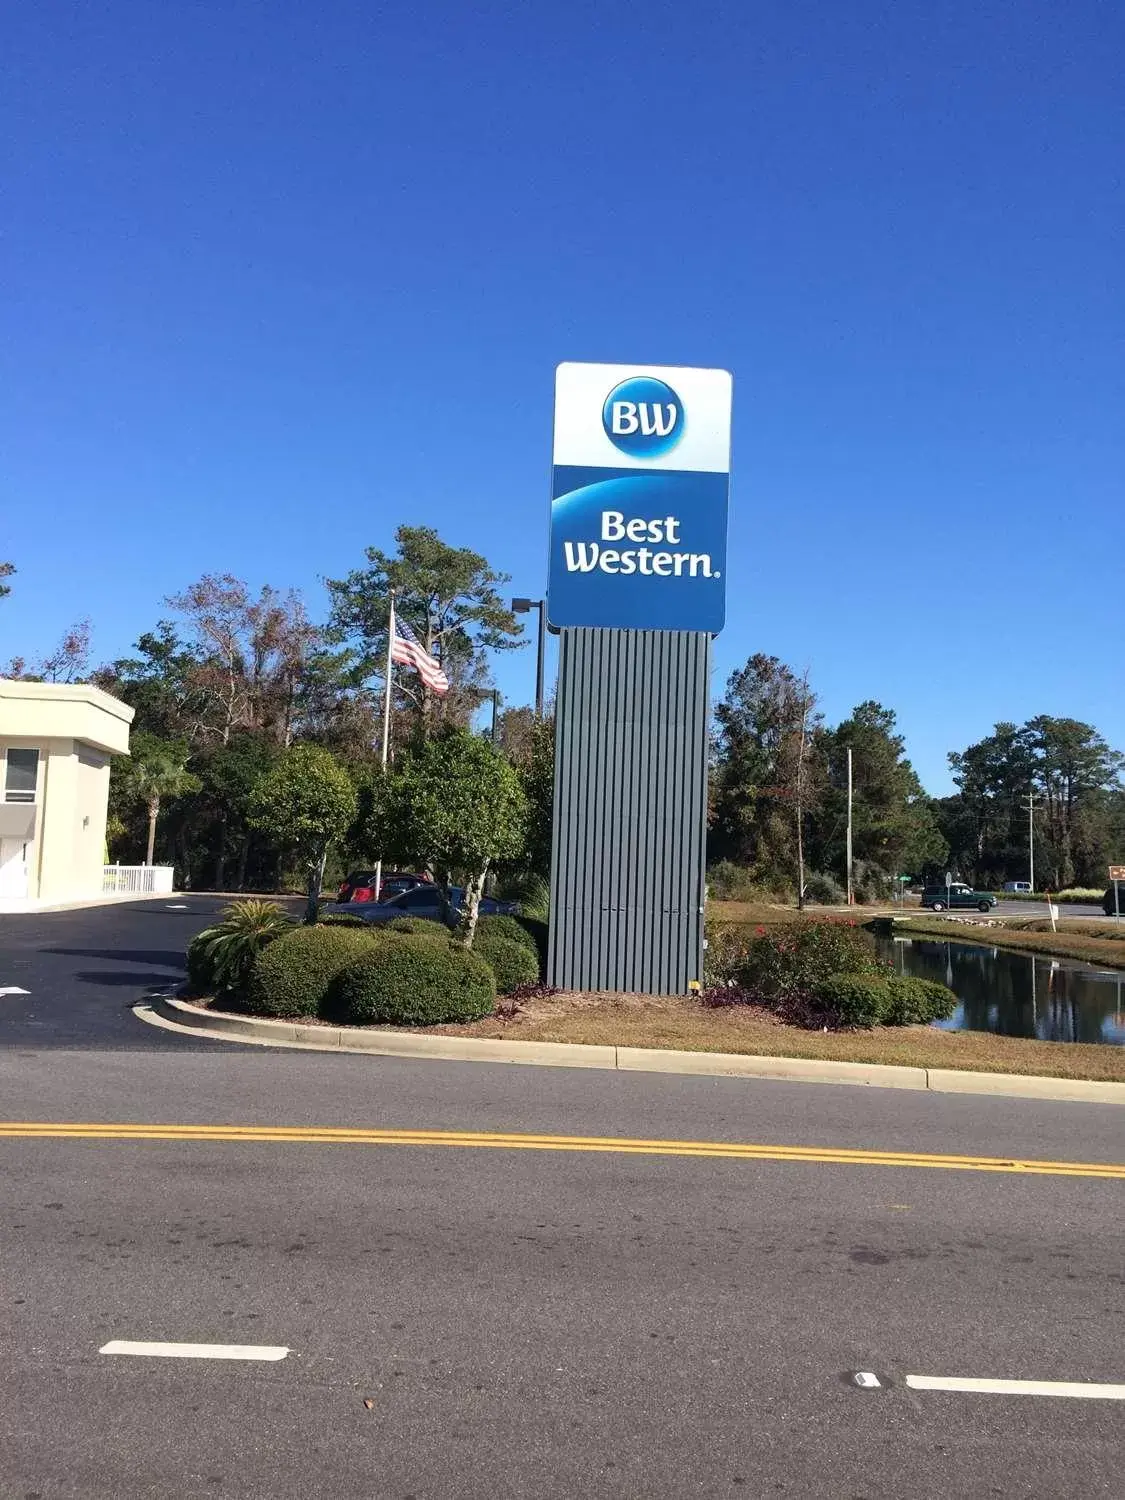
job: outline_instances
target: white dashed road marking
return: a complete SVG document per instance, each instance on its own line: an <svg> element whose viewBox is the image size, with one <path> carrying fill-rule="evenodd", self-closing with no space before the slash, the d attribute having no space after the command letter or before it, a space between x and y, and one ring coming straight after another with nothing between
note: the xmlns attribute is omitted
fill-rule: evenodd
<svg viewBox="0 0 1125 1500"><path fill-rule="evenodd" d="M996 1379L981 1379L954 1377L907 1375L904 1383L914 1390L976 1393L1006 1395L1025 1395L1070 1398L1125 1400L1125 1384Z"/></svg>
<svg viewBox="0 0 1125 1500"><path fill-rule="evenodd" d="M11 995L28 995L30 992L18 986L7 986L5 987L0 987L0 997Z"/></svg>
<svg viewBox="0 0 1125 1500"><path fill-rule="evenodd" d="M283 1346L257 1346L196 1343L158 1342L112 1340L99 1349L100 1354L199 1359L277 1361L285 1359L290 1349Z"/></svg>

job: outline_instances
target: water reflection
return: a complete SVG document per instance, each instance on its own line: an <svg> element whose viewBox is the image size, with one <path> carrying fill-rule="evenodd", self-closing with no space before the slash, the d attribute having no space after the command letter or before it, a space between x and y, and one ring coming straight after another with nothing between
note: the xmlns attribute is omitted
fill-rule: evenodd
<svg viewBox="0 0 1125 1500"><path fill-rule="evenodd" d="M960 1002L952 1019L937 1023L942 1029L970 1029L1053 1041L1125 1044L1125 972L1101 971L1071 960L1056 960L1006 949L930 939L878 937L879 956L892 962L899 972L938 981L952 989Z"/></svg>

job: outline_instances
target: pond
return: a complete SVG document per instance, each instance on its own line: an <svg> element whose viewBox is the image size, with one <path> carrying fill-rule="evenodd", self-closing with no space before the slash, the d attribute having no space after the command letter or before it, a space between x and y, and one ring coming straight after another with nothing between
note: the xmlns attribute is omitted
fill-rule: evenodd
<svg viewBox="0 0 1125 1500"><path fill-rule="evenodd" d="M979 945L928 938L877 937L879 956L893 963L898 972L942 982L957 995L959 1003L953 1018L936 1024L943 1029L987 1031L1012 1036L1064 1042L1086 1042L1125 1045L1125 971L1102 970L1080 962Z"/></svg>

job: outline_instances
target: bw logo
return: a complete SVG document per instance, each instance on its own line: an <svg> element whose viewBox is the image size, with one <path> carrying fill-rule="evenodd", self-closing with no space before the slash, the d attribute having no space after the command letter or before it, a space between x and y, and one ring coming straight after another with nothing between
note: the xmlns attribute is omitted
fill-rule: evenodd
<svg viewBox="0 0 1125 1500"><path fill-rule="evenodd" d="M619 450L635 457L656 458L672 450L682 435L685 421L682 403L674 390L664 382L651 377L635 377L621 383L612 390L604 403L602 417L604 431L609 439Z"/></svg>

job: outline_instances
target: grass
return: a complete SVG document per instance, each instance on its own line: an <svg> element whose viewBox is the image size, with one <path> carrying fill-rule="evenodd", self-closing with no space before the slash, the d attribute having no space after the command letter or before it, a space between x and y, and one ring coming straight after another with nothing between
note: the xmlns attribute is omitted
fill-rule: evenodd
<svg viewBox="0 0 1125 1500"><path fill-rule="evenodd" d="M512 1017L492 1016L473 1023L428 1028L443 1034L515 1040L596 1044L806 1058L1125 1082L1125 1048L1093 1044L1062 1044L973 1032L945 1032L922 1026L833 1033L812 1032L786 1025L768 1012L752 1007L707 1008L689 997L589 994L561 994L523 1002L523 1008Z"/></svg>
<svg viewBox="0 0 1125 1500"><path fill-rule="evenodd" d="M1070 958L1110 968L1125 969L1125 925L1114 928L1078 921L1060 923L1058 933L1051 933L1049 921L1016 919L992 926L957 920L948 920L928 915L894 920L894 931L902 936L913 935L936 936L947 940L1038 953L1051 957Z"/></svg>

